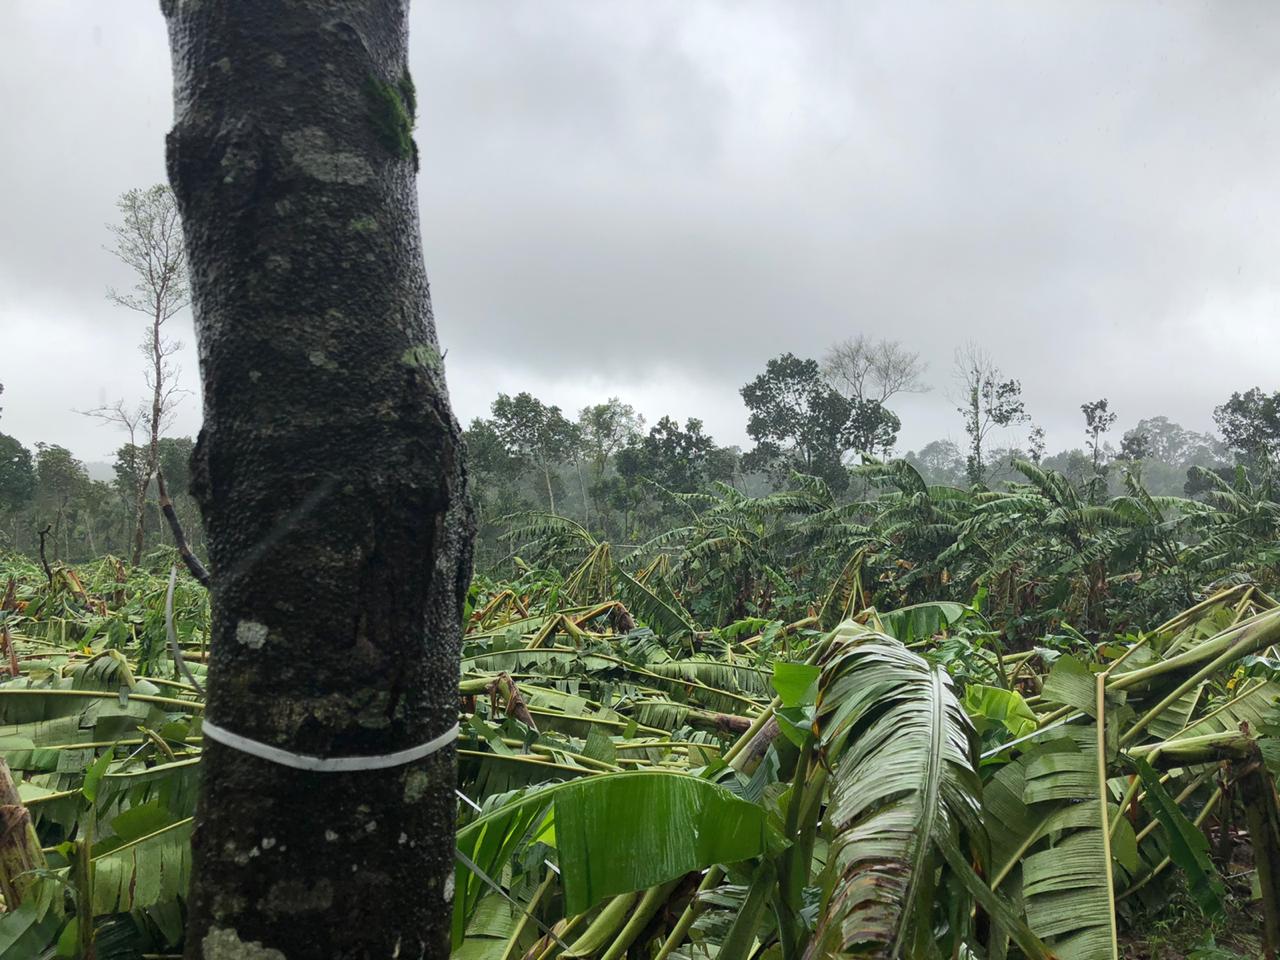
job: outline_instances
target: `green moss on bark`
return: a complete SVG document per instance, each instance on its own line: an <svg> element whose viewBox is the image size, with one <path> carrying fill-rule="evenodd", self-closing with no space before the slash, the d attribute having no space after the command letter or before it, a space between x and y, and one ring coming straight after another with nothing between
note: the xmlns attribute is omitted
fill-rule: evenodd
<svg viewBox="0 0 1280 960"><path fill-rule="evenodd" d="M396 83L388 83L376 77L370 77L365 83L365 93L370 109L370 119L381 144L398 158L413 160L415 171L418 167L417 149L412 137L416 110L416 92L411 78L406 70Z"/></svg>
<svg viewBox="0 0 1280 960"><path fill-rule="evenodd" d="M416 89L410 74L407 69L401 76L398 82L398 88L406 110L412 123L416 118Z"/></svg>

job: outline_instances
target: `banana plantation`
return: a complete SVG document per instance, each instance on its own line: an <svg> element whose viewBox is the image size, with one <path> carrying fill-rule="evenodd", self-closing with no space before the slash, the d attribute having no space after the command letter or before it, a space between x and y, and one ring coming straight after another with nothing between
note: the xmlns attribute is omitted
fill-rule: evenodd
<svg viewBox="0 0 1280 960"><path fill-rule="evenodd" d="M505 556L476 575L466 599L458 706L456 862L452 882L452 955L460 960L938 958L1272 958L1280 946L1280 604L1276 603L1279 506L1269 480L1208 474L1200 499L1151 496L1133 476L1122 494L1095 503L1061 474L1019 462L1020 481L993 490L930 485L904 461L855 468L861 498L836 499L820 479L796 475L785 490L753 498L727 485L670 497L681 521L643 545L614 545L554 513L523 513L504 520ZM183 949L211 627L208 592L164 548L132 569L113 557L74 566L0 558L0 739L2 811L0 957L176 958ZM241 856L267 862L274 841L267 836Z"/></svg>
<svg viewBox="0 0 1280 960"><path fill-rule="evenodd" d="M0 960L1278 960L1280 945L1280 388L1276 390L1280 19L1273 4L567 2L162 0L158 3L0 2L0 59L8 84L0 271L0 548Z"/></svg>

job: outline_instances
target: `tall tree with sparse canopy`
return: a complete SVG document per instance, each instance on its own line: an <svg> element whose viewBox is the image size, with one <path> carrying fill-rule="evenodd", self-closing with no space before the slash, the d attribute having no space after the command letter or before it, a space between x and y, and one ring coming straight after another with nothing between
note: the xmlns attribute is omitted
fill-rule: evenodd
<svg viewBox="0 0 1280 960"><path fill-rule="evenodd" d="M972 341L957 349L955 356L955 375L960 387L957 410L962 415L969 442L966 471L970 484L985 484L987 470L985 440L995 427L1006 427L1029 420L1022 397L1020 380L1001 380L1002 373L985 350Z"/></svg>
<svg viewBox="0 0 1280 960"><path fill-rule="evenodd" d="M175 76L175 125L168 139L169 178L182 210L203 379L204 423L193 458L193 489L204 516L212 570L213 623L206 720L226 731L297 754L328 758L385 755L420 745L448 731L456 720L461 611L469 579L473 523L466 494L461 435L448 401L422 257L415 186L414 91L407 69L407 0L301 0L293 3L165 1ZM217 741L206 731L187 942L187 958L446 958L453 882L456 757L451 747L406 765L348 773L300 771Z"/></svg>
<svg viewBox="0 0 1280 960"><path fill-rule="evenodd" d="M131 563L139 565L144 547L146 493L159 465L160 437L172 416L174 404L183 391L177 385L178 368L171 358L182 345L164 333L165 324L188 304L187 273L177 205L169 187L161 184L145 189L134 189L122 194L117 202L121 222L107 226L116 240L110 251L134 273L134 283L130 291L107 290L110 301L147 316L147 325L141 349L147 360L145 379L151 395L149 403L131 407L122 400L86 413L120 426L128 432L130 445L136 444L138 429L146 430L148 442L134 490L134 516Z"/></svg>

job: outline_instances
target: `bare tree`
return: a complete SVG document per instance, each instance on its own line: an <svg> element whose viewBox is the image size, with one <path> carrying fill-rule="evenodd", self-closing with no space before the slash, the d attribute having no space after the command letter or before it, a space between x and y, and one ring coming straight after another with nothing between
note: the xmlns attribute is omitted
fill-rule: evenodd
<svg viewBox="0 0 1280 960"><path fill-rule="evenodd" d="M144 527L146 494L149 481L145 464L147 460L145 454L138 463L139 455L142 451L137 442L139 431L148 428L148 414L146 405L142 403L131 407L122 400L117 400L112 404L78 412L117 426L126 433L128 440L127 449L135 460L133 475L133 502L132 529L134 533L134 549L140 552L137 538ZM132 560L136 564L141 556Z"/></svg>
<svg viewBox="0 0 1280 960"><path fill-rule="evenodd" d="M182 391L177 382L179 370L171 358L182 345L164 334L164 324L189 303L186 262L177 203L168 185L156 185L146 189L134 189L122 194L117 203L122 222L107 225L116 242L108 249L135 274L135 283L129 291L107 290L111 302L146 315L149 320L140 350L147 359L145 379L150 393L150 408L143 410L142 427L148 434L136 506L131 562L135 565L140 562L144 543L145 493L158 468L160 436L172 417L173 407ZM138 424L128 425L123 418L123 400L112 406L88 413L128 427L132 445Z"/></svg>
<svg viewBox="0 0 1280 960"><path fill-rule="evenodd" d="M856 437L854 448L863 453L874 455L878 448L888 455L902 423L885 405L890 398L903 392L925 392L930 388L921 381L927 365L920 358L918 353L908 350L897 341L885 339L874 340L862 333L832 345L823 359L821 370L825 382L849 403L851 426Z"/></svg>
<svg viewBox="0 0 1280 960"><path fill-rule="evenodd" d="M918 353L908 350L898 341L886 339L873 340L863 333L834 344L823 359L823 372L830 385L847 399L859 401L872 401L882 405L898 393L926 392L929 388L921 381L927 366Z"/></svg>
<svg viewBox="0 0 1280 960"><path fill-rule="evenodd" d="M980 484L985 481L984 441L994 427L1004 427L1029 420L1021 395L1021 383L1015 379L1002 380L1002 373L988 353L976 343L970 341L956 350L954 373L959 389L955 402L964 419L964 429L969 438L969 450L967 458L967 472L971 483Z"/></svg>

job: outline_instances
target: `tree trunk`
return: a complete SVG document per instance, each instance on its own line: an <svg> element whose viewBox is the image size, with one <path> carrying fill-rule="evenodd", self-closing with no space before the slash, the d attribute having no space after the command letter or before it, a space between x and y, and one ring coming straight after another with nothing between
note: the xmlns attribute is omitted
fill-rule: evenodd
<svg viewBox="0 0 1280 960"><path fill-rule="evenodd" d="M153 318L151 331L152 374L151 379L153 391L149 428L148 446L136 506L132 563L135 567L140 563L145 543L145 511L147 490L159 467L158 446L163 415L164 376L163 355L161 348L162 307L158 304Z"/></svg>
<svg viewBox="0 0 1280 960"><path fill-rule="evenodd" d="M414 101L406 66L406 0L303 0L293 3L165 1L175 74L175 126L168 139L169 176L183 215L203 384L204 423L193 458L193 491L202 509L211 563L213 614L206 720L241 736L297 753L326 757L387 754L417 746L447 731L456 720L461 611L469 579L474 523L466 495L460 431L450 410L422 259L410 128ZM229 748L206 735L186 951L187 958L447 958L453 876L456 757L452 746L407 765L355 773L304 772Z"/></svg>
<svg viewBox="0 0 1280 960"><path fill-rule="evenodd" d="M549 507L550 513L554 516L558 515L557 513L549 468L549 463L545 455L542 458L542 464L544 472L544 476L549 500Z"/></svg>
<svg viewBox="0 0 1280 960"><path fill-rule="evenodd" d="M54 550L54 561L58 562L60 558L60 542L63 526L63 520L68 497L64 496L56 514L53 528L52 539Z"/></svg>
<svg viewBox="0 0 1280 960"><path fill-rule="evenodd" d="M144 546L145 524L145 510L146 490L151 479L144 471L143 478L137 489L136 494L131 553L131 565L136 567L140 564Z"/></svg>
<svg viewBox="0 0 1280 960"><path fill-rule="evenodd" d="M591 524L591 510L590 501L584 479L580 461L575 457L574 461L584 506L584 525L589 531Z"/></svg>

